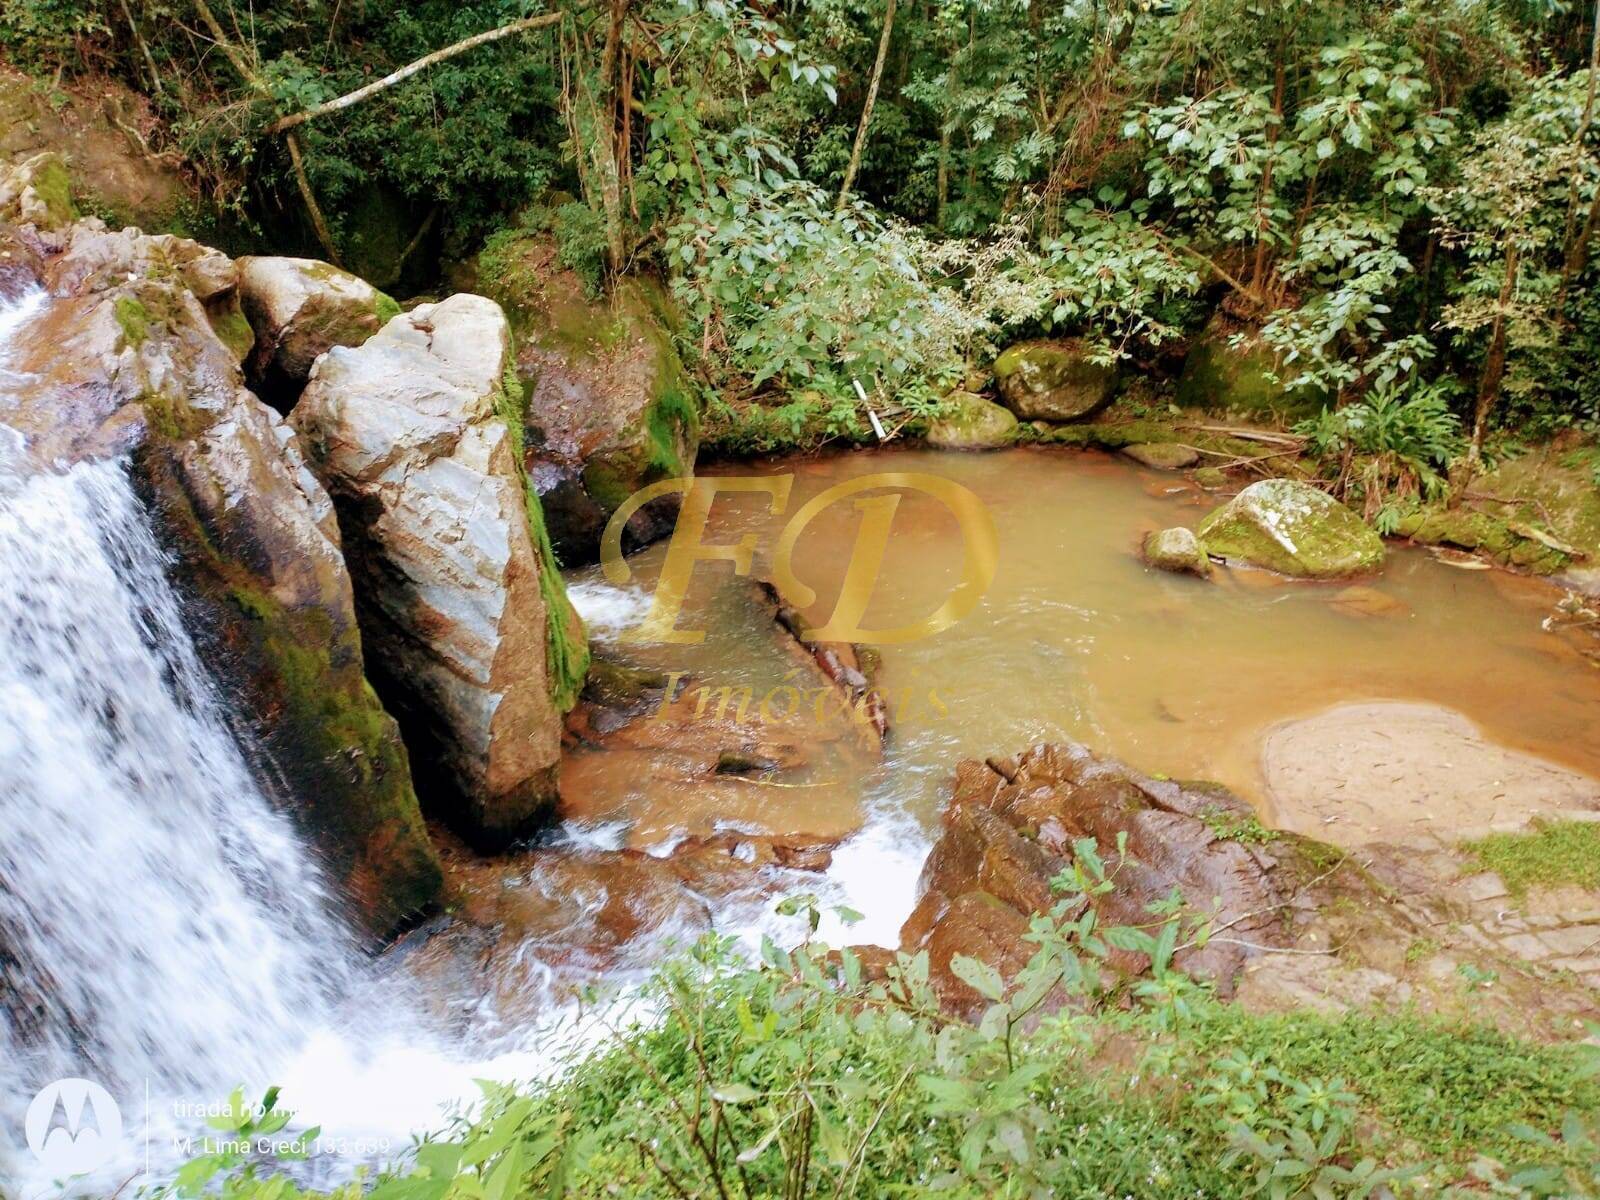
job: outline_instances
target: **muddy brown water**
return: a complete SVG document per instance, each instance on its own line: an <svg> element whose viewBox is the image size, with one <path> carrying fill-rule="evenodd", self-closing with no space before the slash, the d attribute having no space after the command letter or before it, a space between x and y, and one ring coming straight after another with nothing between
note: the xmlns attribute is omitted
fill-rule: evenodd
<svg viewBox="0 0 1600 1200"><path fill-rule="evenodd" d="M827 487L874 472L921 472L949 478L977 495L992 515L998 535L998 568L980 606L957 625L925 639L883 647L881 684L891 696L893 729L882 763L840 762L828 754L751 792L732 812L688 783L666 787L633 764L589 764L566 785L570 815L588 822L612 821L632 846L662 846L678 833L716 827L830 833L858 824L877 850L842 868L892 909L903 905L958 760L1014 752L1034 742L1073 737L1150 772L1223 782L1273 817L1261 765L1263 741L1275 726L1346 701L1412 701L1455 709L1500 744L1600 778L1600 671L1540 625L1560 592L1543 582L1447 565L1422 550L1393 546L1385 571L1352 594L1345 585L1297 583L1256 571L1224 571L1213 584L1147 569L1134 551L1148 529L1195 522L1221 500L1174 476L1094 453L1025 449L979 455L908 449L710 468L714 475L793 474L786 513L772 517L766 495L719 495L703 540L724 545L755 534L757 574L770 569L773 546L788 516ZM607 654L768 695L794 667L740 596L727 562L697 564L680 625L708 631L700 646L639 645L619 640L643 618L666 548L658 544L628 561L635 577L618 590L597 569L574 576L575 596ZM900 501L865 624L878 629L916 621L939 606L960 577L963 547L957 521L938 499L910 491ZM808 614L821 621L833 609L862 516L848 499L821 512L795 544L794 570L819 596Z"/></svg>

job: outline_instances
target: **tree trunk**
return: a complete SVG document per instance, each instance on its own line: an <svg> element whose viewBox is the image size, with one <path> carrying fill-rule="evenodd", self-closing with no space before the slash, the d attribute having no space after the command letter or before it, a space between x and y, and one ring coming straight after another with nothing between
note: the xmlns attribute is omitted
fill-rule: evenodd
<svg viewBox="0 0 1600 1200"><path fill-rule="evenodd" d="M605 225L608 265L613 276L620 274L626 264L626 248L622 198L622 180L621 161L629 149L620 143L618 114L623 101L621 80L622 38L629 0L610 0L610 16L600 66L601 93L596 108L594 155L598 166L600 198Z"/></svg>
<svg viewBox="0 0 1600 1200"><path fill-rule="evenodd" d="M890 44L896 8L896 0L887 0L885 17L877 53L850 158L837 201L836 207L842 209L846 204L859 169L866 139Z"/></svg>
<svg viewBox="0 0 1600 1200"><path fill-rule="evenodd" d="M304 164L300 144L296 135L290 132L286 142L296 183L317 237L330 262L337 266L342 265L338 250L311 186ZM269 100L274 100L270 87L264 82L244 54L225 33L206 0L195 0L196 9L212 38L239 75L259 95Z"/></svg>
<svg viewBox="0 0 1600 1200"><path fill-rule="evenodd" d="M1568 208L1563 235L1563 265L1554 308L1558 318L1564 309L1565 299L1574 269L1580 263L1575 242L1579 193L1579 173L1574 171L1569 186ZM1574 145L1580 154L1594 115L1597 85L1600 80L1600 0L1596 0L1591 19L1591 48L1585 104L1574 138ZM1584 228L1585 248L1593 222L1593 205Z"/></svg>
<svg viewBox="0 0 1600 1200"><path fill-rule="evenodd" d="M1504 277L1476 401L1471 441L1467 459L1464 482L1458 492L1462 492L1479 470L1488 417L1498 397L1506 362L1506 314L1516 286L1520 250L1513 240L1507 250Z"/></svg>

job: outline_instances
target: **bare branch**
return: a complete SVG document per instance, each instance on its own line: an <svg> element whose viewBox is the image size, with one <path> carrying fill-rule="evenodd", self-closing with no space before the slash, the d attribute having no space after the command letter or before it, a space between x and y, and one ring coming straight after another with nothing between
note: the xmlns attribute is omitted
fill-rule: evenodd
<svg viewBox="0 0 1600 1200"><path fill-rule="evenodd" d="M480 46L520 33L552 25L563 19L564 14L560 11L523 19L469 37L426 55L371 83L337 98L274 121L263 130L268 135L279 134L315 118L350 107L417 74L438 63Z"/></svg>

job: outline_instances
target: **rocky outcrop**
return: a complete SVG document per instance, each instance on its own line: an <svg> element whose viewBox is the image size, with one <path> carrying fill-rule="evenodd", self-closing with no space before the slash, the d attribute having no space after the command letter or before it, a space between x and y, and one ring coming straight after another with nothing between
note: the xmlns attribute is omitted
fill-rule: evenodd
<svg viewBox="0 0 1600 1200"><path fill-rule="evenodd" d="M698 412L663 320L667 299L647 280L623 280L605 300L592 298L577 275L559 265L552 239L527 234L484 252L480 285L509 310L519 335L515 369L527 392L526 430L527 468L539 496L558 560L567 567L595 560L606 523L626 499L653 481L691 475L700 437ZM623 535L625 553L669 534L676 518L678 496L659 498L632 516Z"/></svg>
<svg viewBox="0 0 1600 1200"><path fill-rule="evenodd" d="M1329 398L1321 389L1296 386L1293 368L1279 364L1277 357L1253 329L1238 325L1219 313L1191 344L1177 384L1176 401L1180 406L1238 413L1242 416L1284 420L1314 415Z"/></svg>
<svg viewBox="0 0 1600 1200"><path fill-rule="evenodd" d="M1071 421L1090 416L1107 406L1115 396L1120 376L1116 366L1093 362L1088 344L1080 339L1028 341L1011 346L996 359L992 370L1005 405L1022 420Z"/></svg>
<svg viewBox="0 0 1600 1200"><path fill-rule="evenodd" d="M945 399L946 412L929 424L925 437L926 443L937 448L959 450L984 450L1002 447L1013 443L1018 423L1016 417L1011 411L980 396L967 392L955 392Z"/></svg>
<svg viewBox="0 0 1600 1200"><path fill-rule="evenodd" d="M247 379L256 393L282 411L288 411L299 397L317 357L334 346L360 346L401 310L392 299L356 276L320 261L285 257L245 257L238 260L239 292L244 312L255 334L245 365Z"/></svg>
<svg viewBox="0 0 1600 1200"><path fill-rule="evenodd" d="M1149 532L1142 545L1142 556L1148 565L1166 571L1193 574L1202 578L1210 578L1211 564L1205 549L1191 530L1180 527Z"/></svg>
<svg viewBox="0 0 1600 1200"><path fill-rule="evenodd" d="M172 230L186 207L196 204L194 190L170 155L154 153L140 141L159 141L153 135L159 122L148 100L99 71L57 79L48 87L16 68L0 64L0 161L19 161L48 150L60 156L70 168L72 187L85 209L104 214L119 224L133 224L149 230Z"/></svg>
<svg viewBox="0 0 1600 1200"><path fill-rule="evenodd" d="M17 300L28 290L37 286L44 270L45 248L35 231L15 226L0 225L0 303L7 303Z"/></svg>
<svg viewBox="0 0 1600 1200"><path fill-rule="evenodd" d="M1036 746L1014 759L961 762L941 835L922 869L918 904L902 930L902 950L928 952L931 979L943 1002L960 1011L980 1011L985 1001L950 970L956 954L980 958L1010 978L1027 962L1037 947L1025 939L1032 915L1049 910L1057 899L1050 882L1072 861L1079 841L1090 838L1116 886L1078 902L1096 908L1099 927L1149 925L1151 907L1176 893L1230 936L1178 949L1173 964L1191 975L1213 981L1226 996L1255 947L1284 945L1279 916L1287 900L1279 860L1272 850L1228 836L1228 828L1251 817L1250 807L1217 785L1181 783L1145 776L1076 744ZM1149 959L1142 952L1112 949L1106 964L1114 971L1135 975L1149 969Z"/></svg>
<svg viewBox="0 0 1600 1200"><path fill-rule="evenodd" d="M215 330L238 311L234 267L226 257L182 239L109 231L93 220L70 229L45 265L46 281L60 297L15 341L10 367L38 377L5 420L20 431L36 461L57 466L84 459L130 454L134 478L173 557L172 573L194 619L194 634L232 711L248 733L244 747L265 787L282 800L319 848L328 872L370 931L383 935L436 900L442 882L439 865L423 826L398 730L367 685L351 587L330 498L305 465L290 429L241 385L237 353Z"/></svg>
<svg viewBox="0 0 1600 1200"><path fill-rule="evenodd" d="M18 162L0 175L0 222L32 225L41 230L55 230L70 224L76 215L71 197L70 179L67 167L60 155L52 151L44 151Z"/></svg>
<svg viewBox="0 0 1600 1200"><path fill-rule="evenodd" d="M1385 552L1381 538L1352 511L1312 485L1286 479L1267 479L1248 486L1224 506L1205 517L1195 533L1211 554L1301 578L1330 579L1368 574L1382 567Z"/></svg>
<svg viewBox="0 0 1600 1200"><path fill-rule="evenodd" d="M506 391L511 363L509 327L498 305L481 296L460 294L396 317L360 348L335 347L319 359L291 420L338 509L374 682L406 731L426 803L478 846L499 847L532 831L554 812L561 729L563 654L576 621L544 542L537 500L527 495L515 431L517 399Z"/></svg>

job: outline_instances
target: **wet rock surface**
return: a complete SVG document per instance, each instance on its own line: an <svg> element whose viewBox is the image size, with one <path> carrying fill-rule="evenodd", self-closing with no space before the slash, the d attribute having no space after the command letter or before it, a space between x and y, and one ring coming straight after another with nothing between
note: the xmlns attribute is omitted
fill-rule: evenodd
<svg viewBox="0 0 1600 1200"><path fill-rule="evenodd" d="M1091 838L1117 883L1116 889L1084 901L1095 905L1100 925L1148 923L1149 907L1176 892L1233 936L1180 950L1173 961L1180 969L1214 982L1225 995L1256 947L1284 944L1280 915L1289 898L1278 857L1265 849L1219 835L1218 823L1249 816L1249 807L1215 785L1187 785L1145 776L1076 744L1039 745L1012 759L962 762L957 770L954 793L943 817L943 831L922 869L918 904L902 931L902 949L928 951L934 986L946 1004L970 1012L981 998L951 972L950 961L957 953L983 958L1009 977L1028 960L1035 948L1023 939L1030 917L1054 903L1051 881L1073 858L1075 841ZM1134 975L1149 968L1144 955L1118 950L1107 963L1115 970ZM1125 853L1118 853L1118 838L1126 837Z"/></svg>
<svg viewBox="0 0 1600 1200"><path fill-rule="evenodd" d="M1146 563L1161 570L1192 574L1202 578L1209 578L1211 574L1211 563L1206 551L1192 531L1182 527L1149 532L1142 544L1142 555Z"/></svg>
<svg viewBox="0 0 1600 1200"><path fill-rule="evenodd" d="M401 720L428 806L478 846L501 847L545 822L554 813L561 729L547 668L547 608L541 557L530 518L504 388L510 361L510 332L499 306L484 297L461 294L397 317L360 348L335 347L320 358L291 420L338 508L375 686Z"/></svg>
<svg viewBox="0 0 1600 1200"><path fill-rule="evenodd" d="M91 219L48 239L43 266L47 284L60 296L15 342L11 367L38 380L4 416L39 462L55 465L129 454L136 485L173 557L172 575L193 616L192 630L245 734L245 750L268 792L280 798L310 835L363 926L384 934L437 899L441 879L438 861L423 829L399 732L366 683L351 585L329 496L306 467L293 432L241 384L238 350L222 337L238 313L235 268L226 256L184 239L107 229Z"/></svg>
<svg viewBox="0 0 1600 1200"><path fill-rule="evenodd" d="M1552 762L1493 743L1462 714L1433 705L1391 702L1346 704L1279 726L1266 737L1260 760L1275 825L1351 847L1432 833L1462 838L1494 829L1517 829L1531 817L1573 810L1600 810L1600 782Z"/></svg>
<svg viewBox="0 0 1600 1200"><path fill-rule="evenodd" d="M1199 451L1182 444L1168 442L1164 443L1138 443L1124 447L1122 453L1140 465L1159 470L1180 470L1196 465L1201 457Z"/></svg>
<svg viewBox="0 0 1600 1200"><path fill-rule="evenodd" d="M605 300L591 297L577 274L560 266L552 238L531 234L500 248L493 271L483 269L483 289L506 306L517 330L516 369L527 392L526 439L528 472L540 497L557 557L566 568L597 560L601 536L612 514L639 489L659 480L691 476L699 443L699 416L664 322L665 298L651 283L625 280ZM624 530L623 549L626 554L672 532L679 497L662 496L634 513Z"/></svg>

